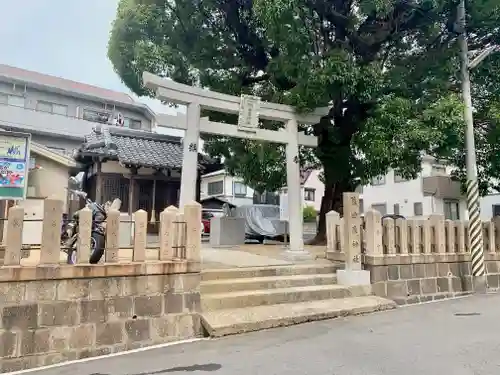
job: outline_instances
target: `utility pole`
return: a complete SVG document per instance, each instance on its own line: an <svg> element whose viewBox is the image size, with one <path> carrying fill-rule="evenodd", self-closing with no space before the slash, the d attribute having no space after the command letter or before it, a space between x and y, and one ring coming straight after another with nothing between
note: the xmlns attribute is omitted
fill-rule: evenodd
<svg viewBox="0 0 500 375"><path fill-rule="evenodd" d="M482 224L480 217L479 198L475 144L471 92L469 70L468 48L466 27L465 8L465 0L461 0L458 7L457 18L457 24L459 35L458 39L460 48L462 92L464 103L464 118L466 126L465 140L466 146L467 204L469 216L468 233L471 262L474 290L479 291L486 291L487 286L486 282L483 247Z"/></svg>

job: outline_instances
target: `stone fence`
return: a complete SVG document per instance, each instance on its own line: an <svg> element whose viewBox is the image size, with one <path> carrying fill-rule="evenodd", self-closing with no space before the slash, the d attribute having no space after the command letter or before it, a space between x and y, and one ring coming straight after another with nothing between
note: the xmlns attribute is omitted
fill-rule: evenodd
<svg viewBox="0 0 500 375"><path fill-rule="evenodd" d="M443 215L431 215L428 219L414 220L383 218L377 210L370 210L361 218L359 212L359 195L355 193L347 193L344 197L344 217L340 218L339 214L333 211L327 214L327 258L331 260L345 262L347 268L358 261L363 269L370 271L370 280L375 294L393 299L400 304L420 302L457 296L469 293L473 290L470 261L470 255L467 232L468 222L445 220ZM484 249L488 287L494 289L499 287L500 249L500 218L496 217L491 221L483 222ZM359 231L359 244L346 240L351 231Z"/></svg>
<svg viewBox="0 0 500 375"><path fill-rule="evenodd" d="M200 313L200 292L201 206L197 203L188 204L181 210L169 206L161 215L159 242L155 248L156 260L147 255L147 213L140 210L134 214L133 247L131 259L124 259L118 246L119 230L119 212L112 210L108 213L105 256L101 264L89 265L91 225L91 211L84 208L80 214L80 232L76 265L68 265L61 261L61 235L62 201L47 199L44 206L43 235L39 250L39 262L34 265L21 257L24 214L22 208L14 206L9 212L5 246L4 265L0 267L0 372L8 372L71 360L107 354L201 335Z"/></svg>

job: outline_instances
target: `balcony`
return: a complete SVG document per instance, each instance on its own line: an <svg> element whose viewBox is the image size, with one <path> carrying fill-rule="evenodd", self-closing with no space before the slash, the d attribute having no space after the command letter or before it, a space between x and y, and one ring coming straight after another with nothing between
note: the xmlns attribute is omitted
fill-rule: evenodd
<svg viewBox="0 0 500 375"><path fill-rule="evenodd" d="M433 196L437 198L446 199L461 199L463 196L461 192L461 187L460 182L452 180L450 176L440 175L442 176L431 176L422 178L422 191L425 196Z"/></svg>
<svg viewBox="0 0 500 375"><path fill-rule="evenodd" d="M86 120L79 118L49 113L26 108L9 105L0 105L0 126L6 127L11 126L26 132L56 134L75 139L79 139L83 140L84 136L90 134L95 127L99 124L104 127L107 126L99 123Z"/></svg>

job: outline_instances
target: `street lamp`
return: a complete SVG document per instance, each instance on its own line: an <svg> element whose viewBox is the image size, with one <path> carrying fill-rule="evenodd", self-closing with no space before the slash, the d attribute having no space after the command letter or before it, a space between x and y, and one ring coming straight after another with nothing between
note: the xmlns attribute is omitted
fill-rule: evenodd
<svg viewBox="0 0 500 375"><path fill-rule="evenodd" d="M471 254L471 262L474 290L479 291L486 291L487 285L485 271L483 247L482 224L480 217L479 195L475 144L471 92L469 70L474 68L480 64L488 55L497 50L497 46L491 46L482 51L473 61L469 63L465 13L465 0L461 0L458 9L457 16L458 20L457 24L458 28L461 64L461 70L462 92L464 103L464 118L466 125L465 144L466 142L466 158L467 192L466 196L469 215L468 235L469 239L469 246Z"/></svg>

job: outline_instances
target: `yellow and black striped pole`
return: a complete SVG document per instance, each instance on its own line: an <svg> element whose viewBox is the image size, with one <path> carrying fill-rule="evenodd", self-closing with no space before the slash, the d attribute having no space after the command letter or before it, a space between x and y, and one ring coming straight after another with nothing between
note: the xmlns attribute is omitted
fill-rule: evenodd
<svg viewBox="0 0 500 375"><path fill-rule="evenodd" d="M485 270L483 250L482 225L479 206L479 192L477 178L476 180L467 180L467 201L469 216L468 232L469 242L469 246L471 254L471 265L472 275L478 277L485 277Z"/></svg>
<svg viewBox="0 0 500 375"><path fill-rule="evenodd" d="M487 285L484 262L482 224L480 217L479 198L479 193L477 175L477 169L472 106L471 90L469 72L470 67L469 65L465 11L465 0L461 0L457 10L457 24L458 28L461 64L462 91L464 103L464 117L466 128L465 137L466 151L467 193L467 203L469 215L468 233L469 241L469 248L471 255L471 268L473 279L473 286L475 291L486 291Z"/></svg>

